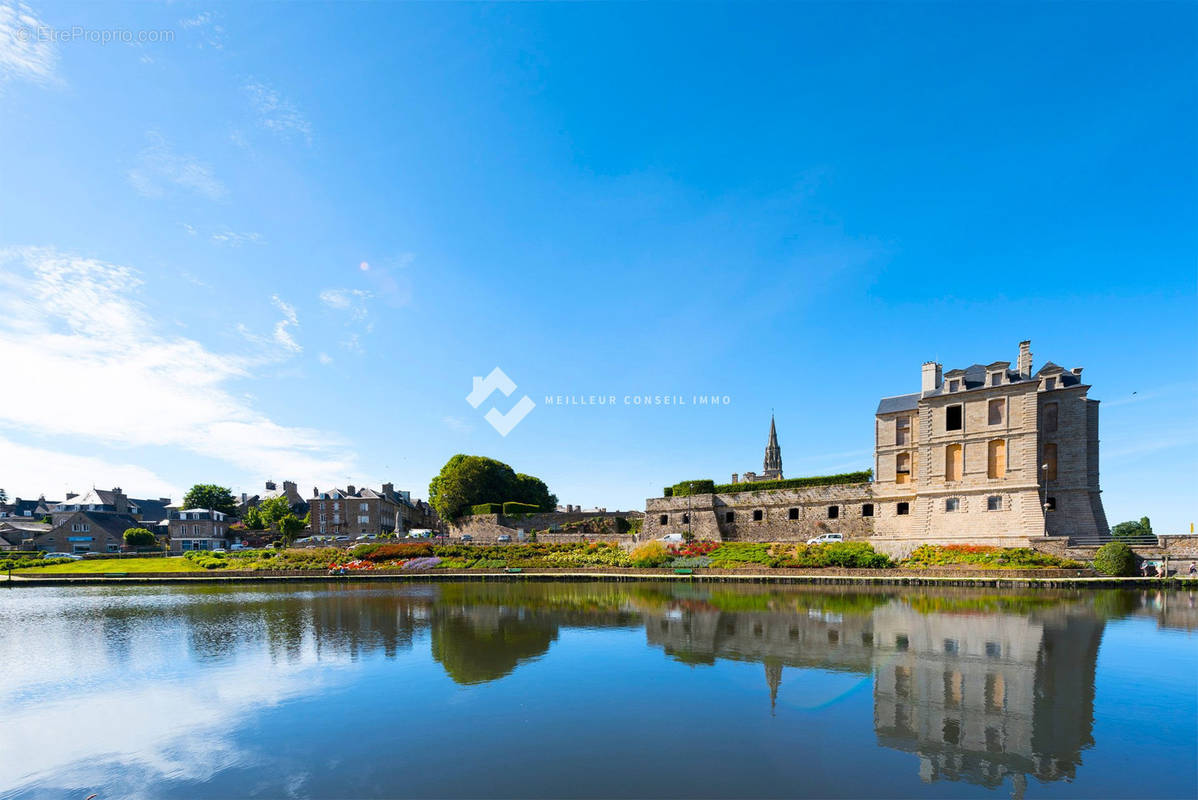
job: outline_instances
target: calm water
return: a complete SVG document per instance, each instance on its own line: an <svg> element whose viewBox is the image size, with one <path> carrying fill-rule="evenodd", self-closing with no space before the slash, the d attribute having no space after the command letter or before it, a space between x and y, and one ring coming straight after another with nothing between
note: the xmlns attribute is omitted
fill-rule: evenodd
<svg viewBox="0 0 1198 800"><path fill-rule="evenodd" d="M1191 593L1004 594L954 590L854 592L770 588L579 584L380 586L289 586L0 589L0 699L0 797L284 797L870 797L1195 797L1198 793L1198 595Z"/></svg>

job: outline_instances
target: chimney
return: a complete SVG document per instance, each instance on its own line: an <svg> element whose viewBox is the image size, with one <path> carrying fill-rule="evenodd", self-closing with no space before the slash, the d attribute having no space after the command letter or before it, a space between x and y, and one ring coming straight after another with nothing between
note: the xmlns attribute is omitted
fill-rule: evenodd
<svg viewBox="0 0 1198 800"><path fill-rule="evenodd" d="M313 489L313 498L318 498L320 493L319 492L318 487L314 486Z"/></svg>
<svg viewBox="0 0 1198 800"><path fill-rule="evenodd" d="M1080 377L1082 373L1083 369L1082 367L1076 367L1071 370L1073 375Z"/></svg>
<svg viewBox="0 0 1198 800"><path fill-rule="evenodd" d="M297 486L295 482L285 480L283 483L284 493L294 493L298 494L297 490Z"/></svg>
<svg viewBox="0 0 1198 800"><path fill-rule="evenodd" d="M1032 354L1030 350L1030 340L1025 340L1019 343L1019 353L1017 367L1020 377L1025 378L1030 378L1032 374Z"/></svg>
<svg viewBox="0 0 1198 800"><path fill-rule="evenodd" d="M929 361L922 364L921 375L921 392L926 393L938 390L942 387L942 365L933 361Z"/></svg>
<svg viewBox="0 0 1198 800"><path fill-rule="evenodd" d="M348 496L356 496L357 492L356 487L352 484L347 486L347 492Z"/></svg>
<svg viewBox="0 0 1198 800"><path fill-rule="evenodd" d="M731 483L733 484L737 484L738 482L739 477L738 473L733 473L731 477Z"/></svg>
<svg viewBox="0 0 1198 800"><path fill-rule="evenodd" d="M78 496L78 494L73 492L68 492L66 495L66 500L69 500L73 498ZM16 498L19 503L20 498Z"/></svg>
<svg viewBox="0 0 1198 800"><path fill-rule="evenodd" d="M390 482L382 484L382 491L384 495L389 496L394 493L394 488L393 483Z"/></svg>
<svg viewBox="0 0 1198 800"><path fill-rule="evenodd" d="M277 488L275 483L271 480L267 480L265 483L265 489L268 491L273 491Z"/></svg>

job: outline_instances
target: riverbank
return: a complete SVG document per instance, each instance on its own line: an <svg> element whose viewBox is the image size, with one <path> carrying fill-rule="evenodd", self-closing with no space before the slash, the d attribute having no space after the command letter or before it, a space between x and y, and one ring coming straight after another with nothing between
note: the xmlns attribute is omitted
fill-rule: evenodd
<svg viewBox="0 0 1198 800"><path fill-rule="evenodd" d="M543 582L570 581L732 583L832 585L939 586L1006 588L1119 588L1198 589L1198 579L1182 576L1160 578L1096 576L1090 570L958 570L944 569L836 570L698 570L685 574L664 570L607 568L582 570L544 569L509 572L502 570L441 570L425 572L403 571L366 571L335 575L312 571L238 571L177 573L103 574L14 574L0 584L11 587L119 584L129 585L176 584L283 583L313 582L328 583Z"/></svg>

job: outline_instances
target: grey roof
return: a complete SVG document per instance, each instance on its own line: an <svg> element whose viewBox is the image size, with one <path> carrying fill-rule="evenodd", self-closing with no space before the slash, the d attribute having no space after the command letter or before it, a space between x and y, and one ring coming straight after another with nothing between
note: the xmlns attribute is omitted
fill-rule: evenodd
<svg viewBox="0 0 1198 800"><path fill-rule="evenodd" d="M905 411L912 411L916 409L921 396L920 392L892 397L882 398L879 403L876 414L884 414Z"/></svg>
<svg viewBox="0 0 1198 800"><path fill-rule="evenodd" d="M143 522L150 523L156 523L167 518L168 515L167 508L170 504L170 498L160 498L158 499L130 499L129 502L137 506L140 512Z"/></svg>
<svg viewBox="0 0 1198 800"><path fill-rule="evenodd" d="M131 515L81 511L62 515L53 528L39 535L39 537L59 532L61 528L68 533L70 521L80 516L85 517L91 526L91 535L106 534L118 539L122 538L126 529L145 526Z"/></svg>

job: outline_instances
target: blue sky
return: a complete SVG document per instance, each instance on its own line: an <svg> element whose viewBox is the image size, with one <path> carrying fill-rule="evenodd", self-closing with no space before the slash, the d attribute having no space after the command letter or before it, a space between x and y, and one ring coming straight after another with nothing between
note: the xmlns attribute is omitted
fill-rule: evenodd
<svg viewBox="0 0 1198 800"><path fill-rule="evenodd" d="M0 409L0 487L25 496L117 484L136 495L171 494L208 480L251 491L268 478L318 485L395 483L424 497L429 479L453 452L483 453L545 478L562 502L638 509L667 482L758 469L773 408L788 477L870 467L876 399L918 389L920 363L935 358L949 368L1010 358L1029 337L1037 360L1082 367L1102 410L1102 486L1111 523L1148 513L1159 531L1178 531L1194 520L1196 348L1196 98L1198 9L1188 4L921 5L351 4L0 4L0 273L5 299L0 349L10 379ZM473 408L465 401L472 379L500 366L519 388ZM505 438L482 418L489 406L505 411L526 393L538 406ZM624 395L726 395L720 406L624 406ZM99 31L170 31L171 41L101 43ZM545 395L616 395L616 406L546 406Z"/></svg>

